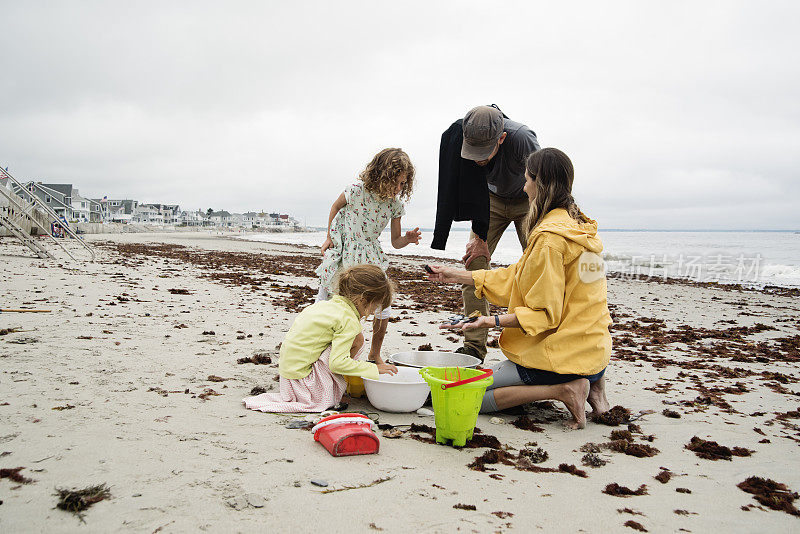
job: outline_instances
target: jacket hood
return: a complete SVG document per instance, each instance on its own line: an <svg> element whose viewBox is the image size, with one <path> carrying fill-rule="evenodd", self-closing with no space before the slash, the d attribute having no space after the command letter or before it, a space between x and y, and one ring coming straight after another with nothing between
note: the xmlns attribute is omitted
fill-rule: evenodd
<svg viewBox="0 0 800 534"><path fill-rule="evenodd" d="M561 236L570 241L574 242L589 251L599 254L603 249L602 241L597 234L598 227L596 221L591 220L587 223L581 223L572 218L564 208L557 208L547 213L543 219L535 229L532 235L542 232L550 232Z"/></svg>

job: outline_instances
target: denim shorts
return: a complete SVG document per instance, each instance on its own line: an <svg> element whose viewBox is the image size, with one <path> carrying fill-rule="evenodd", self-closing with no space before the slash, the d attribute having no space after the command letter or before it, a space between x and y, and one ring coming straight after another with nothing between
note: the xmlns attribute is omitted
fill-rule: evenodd
<svg viewBox="0 0 800 534"><path fill-rule="evenodd" d="M605 369L593 375L559 374L554 372L536 369L528 368L515 364L518 373L523 383L527 385L554 385L566 383L578 379L583 378L588 379L590 383L594 383L604 375Z"/></svg>

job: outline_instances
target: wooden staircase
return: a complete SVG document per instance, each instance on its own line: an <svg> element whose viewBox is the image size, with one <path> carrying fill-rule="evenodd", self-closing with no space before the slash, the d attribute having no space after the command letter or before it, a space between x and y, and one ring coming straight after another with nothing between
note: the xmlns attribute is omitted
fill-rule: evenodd
<svg viewBox="0 0 800 534"><path fill-rule="evenodd" d="M71 259L78 261L77 257L66 247L65 243L76 244L84 252L88 253L90 261L95 261L95 251L66 224L62 222L53 209L32 193L5 170L0 167L0 227L5 228L11 236L15 237L42 259L57 259L43 244L43 240L35 239L27 228L31 229L36 228L38 233L48 237L50 241L65 252ZM51 230L55 225L63 229L63 239L57 239L52 235Z"/></svg>

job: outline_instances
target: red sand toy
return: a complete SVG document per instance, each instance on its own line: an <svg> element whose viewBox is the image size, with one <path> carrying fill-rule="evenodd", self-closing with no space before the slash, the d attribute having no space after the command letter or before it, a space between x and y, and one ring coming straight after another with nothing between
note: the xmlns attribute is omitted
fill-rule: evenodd
<svg viewBox="0 0 800 534"><path fill-rule="evenodd" d="M379 447L379 440L373 431L378 427L370 418L361 414L351 413L343 413L330 416L323 419L316 425L312 429L315 441L319 442L335 457L378 453Z"/></svg>

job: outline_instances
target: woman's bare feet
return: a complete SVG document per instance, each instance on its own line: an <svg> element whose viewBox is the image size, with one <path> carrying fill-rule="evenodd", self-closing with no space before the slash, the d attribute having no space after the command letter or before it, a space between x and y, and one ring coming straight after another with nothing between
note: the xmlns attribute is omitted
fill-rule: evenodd
<svg viewBox="0 0 800 534"><path fill-rule="evenodd" d="M599 415L609 410L610 406L605 393L605 376L602 376L601 378L590 385L589 392L587 400L592 409L591 416Z"/></svg>
<svg viewBox="0 0 800 534"><path fill-rule="evenodd" d="M560 394L558 400L564 403L569 411L572 415L574 419L564 424L571 429L581 429L586 427L586 417L585 406L590 388L589 380L582 378L562 385Z"/></svg>

